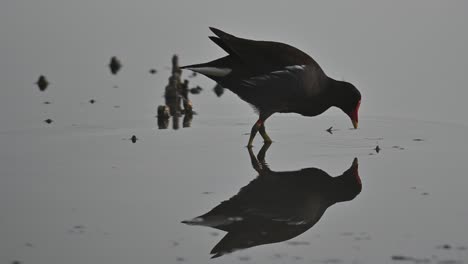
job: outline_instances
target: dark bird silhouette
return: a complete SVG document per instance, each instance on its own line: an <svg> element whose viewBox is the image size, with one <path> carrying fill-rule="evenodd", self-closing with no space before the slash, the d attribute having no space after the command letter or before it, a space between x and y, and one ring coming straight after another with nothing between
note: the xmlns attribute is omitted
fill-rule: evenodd
<svg viewBox="0 0 468 264"><path fill-rule="evenodd" d="M256 158L250 147L249 149L252 165L259 175L245 187L241 188L237 194L228 200L224 201L207 213L191 220L182 222L191 225L207 226L228 232L211 251L213 258L239 250L265 244L276 243L291 239L305 232L317 223L323 215L327 208L338 202L349 201L355 198L361 191L361 182L358 171L358 162L355 158L350 168L338 177L333 177L318 168L307 168L295 171L285 171L279 172L271 171L265 161L265 156L270 143L266 143Z"/></svg>
<svg viewBox="0 0 468 264"><path fill-rule="evenodd" d="M335 80L327 76L318 64L307 54L287 44L269 41L258 41L240 38L211 27L211 31L217 36L208 37L229 54L225 57L206 63L190 65L182 67L205 75L236 94L242 99L252 105L259 115L258 121L253 125L249 139L248 146L252 146L252 142L257 132L261 134L265 142L272 142L265 130L265 120L273 114L278 112L283 113L296 113L306 116L317 116L333 106L340 108L349 116L355 129L358 125L358 111L361 100L361 94L353 85L347 82Z"/></svg>

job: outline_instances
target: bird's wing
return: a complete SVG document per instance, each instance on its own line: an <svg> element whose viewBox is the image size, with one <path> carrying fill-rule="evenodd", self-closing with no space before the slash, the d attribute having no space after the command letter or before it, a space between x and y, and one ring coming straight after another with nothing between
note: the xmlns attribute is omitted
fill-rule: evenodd
<svg viewBox="0 0 468 264"><path fill-rule="evenodd" d="M317 73L318 68L308 65L294 65L285 67L282 69L240 80L230 88L243 99L256 105L260 108L262 108L261 102L268 103L267 108L273 108L285 106L289 102L293 102L296 100L318 95L324 86L320 84L323 80L321 79L323 75Z"/></svg>
<svg viewBox="0 0 468 264"><path fill-rule="evenodd" d="M258 41L240 38L234 36L215 28L210 27L211 31L220 38L210 37L213 41L230 54L237 57L249 67L257 73L264 73L278 70L287 66L298 65L313 65L319 68L319 66L310 56L296 48L283 43L267 41Z"/></svg>

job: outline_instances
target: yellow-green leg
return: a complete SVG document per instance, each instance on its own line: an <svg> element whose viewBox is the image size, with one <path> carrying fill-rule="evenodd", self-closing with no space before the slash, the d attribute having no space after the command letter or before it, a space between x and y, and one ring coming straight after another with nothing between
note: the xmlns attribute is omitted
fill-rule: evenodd
<svg viewBox="0 0 468 264"><path fill-rule="evenodd" d="M272 141L271 139L266 132L264 123L263 122L259 129L259 131L261 135L264 140L264 143L271 143Z"/></svg>
<svg viewBox="0 0 468 264"><path fill-rule="evenodd" d="M261 126L262 122L260 118L252 127L248 143L247 147L250 148L253 146L252 144L255 137L258 131Z"/></svg>

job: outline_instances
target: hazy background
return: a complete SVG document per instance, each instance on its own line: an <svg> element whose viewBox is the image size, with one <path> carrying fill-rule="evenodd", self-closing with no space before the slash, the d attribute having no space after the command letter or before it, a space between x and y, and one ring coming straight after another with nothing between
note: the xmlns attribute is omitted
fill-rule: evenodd
<svg viewBox="0 0 468 264"><path fill-rule="evenodd" d="M155 99L160 96L165 77L156 81L146 74L150 66L160 69L168 63L173 52L181 55L181 64L207 61L222 55L223 51L207 38L210 33L207 26L214 26L237 35L250 38L282 41L293 45L312 55L330 76L352 82L360 89L363 95L362 114L412 117L436 121L447 120L467 123L465 101L468 96L465 80L468 73L468 35L466 29L468 22L468 3L464 1L247 1L62 1L7 1L0 2L0 76L1 80L0 115L2 127L13 127L24 121L32 121L33 103L39 92L32 86L40 73L48 76L52 84L49 90L72 106L80 100L87 100L90 95L99 98L109 95L101 87L117 80L119 85L128 88L118 92L136 112L122 111L121 115L134 118L136 113L148 113L155 106ZM106 64L111 55L119 56L124 64L123 72L117 78L107 75L109 79L101 78L107 74ZM250 110L238 99L228 109L233 115ZM204 79L201 84L212 83Z"/></svg>
<svg viewBox="0 0 468 264"><path fill-rule="evenodd" d="M0 263L9 263L16 260L26 263L208 263L210 250L224 234L212 235L212 229L184 225L179 222L200 215L235 194L255 177L245 146L255 115L248 105L228 91L219 100L211 90L215 83L201 76L191 79L191 86L200 85L205 89L201 95L191 97L196 113L191 128L172 130L156 130L156 107L165 101L162 97L169 73L170 59L175 52L183 65L208 61L223 55L223 51L208 39L210 25L242 37L286 42L310 54L331 77L352 82L363 94L359 130L349 130L350 119L334 108L318 118L306 118L292 114L272 116L266 125L274 142L266 157L273 170L280 171L316 167L336 176L349 167L354 157L359 157L362 193L352 201L330 207L317 225L294 240L310 242L309 246L295 247L282 243L258 247L211 261L215 263L324 263L392 263L391 256L402 255L430 259L430 263L466 263L468 240L466 196L468 145L466 139L468 121L466 106L468 91L465 82L468 71L468 1L125 1L1 0L0 9ZM111 56L120 58L124 66L116 76L110 74L107 65ZM35 83L40 74L46 75L51 84L45 92L40 92ZM340 129L331 135L323 131L330 126ZM371 238L342 237L345 232ZM128 140L133 134L140 138L134 145ZM449 244L453 250L438 250L443 244ZM383 149L380 154L373 151L377 144ZM147 72L152 68L159 70L155 76ZM43 122L48 118L55 120L50 126ZM261 143L257 138L255 152Z"/></svg>

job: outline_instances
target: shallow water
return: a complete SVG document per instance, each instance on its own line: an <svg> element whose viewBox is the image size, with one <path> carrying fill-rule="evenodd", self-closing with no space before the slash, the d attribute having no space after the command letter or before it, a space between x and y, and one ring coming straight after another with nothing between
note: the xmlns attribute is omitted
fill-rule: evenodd
<svg viewBox="0 0 468 264"><path fill-rule="evenodd" d="M7 263L187 263L468 263L467 154L468 120L466 116L466 36L460 33L467 27L466 2L442 4L432 1L378 5L369 1L362 6L351 3L313 3L308 1L274 4L259 22L257 13L264 8L265 1L256 2L247 10L236 2L213 4L205 0L186 4L159 1L119 2L94 1L69 3L53 0L0 2L0 34L4 41L0 47L0 263ZM260 136L256 139L252 154L245 147L250 129L257 118L249 106L227 91L218 99L211 89L216 84L201 76L190 79L191 87L199 85L205 88L200 95L191 95L195 112L191 125L174 130L172 120L164 131L157 128L156 108L164 102L162 97L169 73L168 66L173 53L180 53L182 64L207 60L222 55L206 37L210 24L244 36L284 41L296 45L314 56L329 75L352 81L363 93L359 130L353 130L347 117L334 108L317 118L307 118L292 114L272 116L265 124L274 142L262 157ZM123 62L117 75L110 74L107 64L112 55ZM46 76L50 86L42 93L34 83L41 74ZM356 157L359 164L358 170L348 170ZM336 23L324 24L331 15L337 18ZM167 28L175 13L182 16ZM196 218L212 211L210 217Z"/></svg>
<svg viewBox="0 0 468 264"><path fill-rule="evenodd" d="M4 263L18 258L25 263L124 263L132 261L166 263L206 263L211 256L210 251L227 233L213 228L187 225L181 222L206 213L222 202L231 198L258 176L245 146L250 125L246 120L253 119L212 114L223 103L206 92L193 100L205 100L207 105L213 105L212 113L195 115L191 128L157 130L156 118L150 117L141 121L123 120L98 124L86 124L86 114L81 124L69 125L58 122L25 129L0 131L3 183L0 187L0 207L3 213L1 229L3 253L1 257ZM360 129L350 131L348 121L332 115L320 118L302 118L296 115L276 115L267 124L274 142L267 151L265 161L273 172L298 171L305 168L317 168L333 176L339 176L350 167L354 157L358 158L362 190L350 201L327 205L322 218L316 206L327 204L327 198L320 194L321 186L301 186L302 191L291 189L276 194L267 192L269 187L262 191L273 201L283 201L283 208L298 207L291 214L266 202L257 201L254 206L265 221L277 219L272 214L298 216L317 223L298 232L282 230L283 226L268 229L268 224L261 221L255 225L263 226L273 236L263 244L216 258L213 263L362 263L391 262L392 256L404 256L436 262L446 260L466 261L468 241L466 199L466 146L464 138L468 130L465 126L405 119L362 116ZM299 192L310 199L310 206L290 196ZM229 92L222 100L236 102L237 98ZM258 138L253 151L256 156L262 145ZM246 243L251 239L247 228L241 242ZM333 125L336 130L331 135L324 130ZM240 222L249 220L247 215L238 215ZM304 184L315 175L303 175ZM135 144L129 139L134 133L138 138ZM258 196L246 198L255 201L262 198ZM447 243L451 249L438 249ZM83 108L95 107L87 104ZM377 144L381 150L375 151Z"/></svg>

